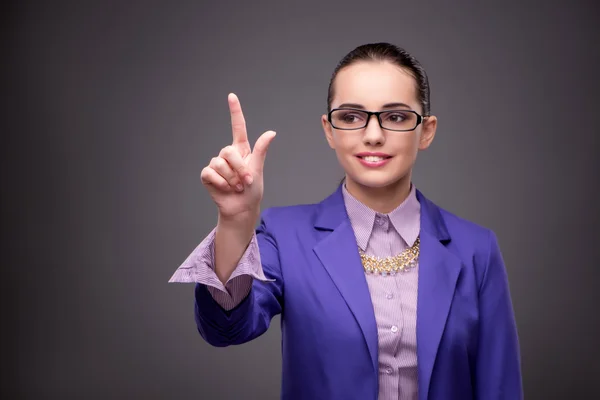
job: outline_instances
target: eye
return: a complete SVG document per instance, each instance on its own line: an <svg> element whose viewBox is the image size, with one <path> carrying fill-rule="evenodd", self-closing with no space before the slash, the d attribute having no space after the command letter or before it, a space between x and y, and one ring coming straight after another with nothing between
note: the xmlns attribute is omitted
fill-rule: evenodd
<svg viewBox="0 0 600 400"><path fill-rule="evenodd" d="M353 123L361 121L363 117L360 113L352 112L343 112L339 117L340 120L345 123Z"/></svg>
<svg viewBox="0 0 600 400"><path fill-rule="evenodd" d="M399 123L403 122L408 118L406 114L407 113L397 112L393 112L389 113L386 113L384 119L392 123Z"/></svg>

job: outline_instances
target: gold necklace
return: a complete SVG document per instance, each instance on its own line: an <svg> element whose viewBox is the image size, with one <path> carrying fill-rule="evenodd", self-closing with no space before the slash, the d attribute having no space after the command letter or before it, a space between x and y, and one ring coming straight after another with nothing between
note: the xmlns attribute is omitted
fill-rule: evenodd
<svg viewBox="0 0 600 400"><path fill-rule="evenodd" d="M414 268L417 264L420 248L420 237L417 237L413 245L397 255L384 258L366 255L363 250L359 248L359 250L361 261L366 273L371 273L380 274L383 276L394 275L398 272L403 272Z"/></svg>

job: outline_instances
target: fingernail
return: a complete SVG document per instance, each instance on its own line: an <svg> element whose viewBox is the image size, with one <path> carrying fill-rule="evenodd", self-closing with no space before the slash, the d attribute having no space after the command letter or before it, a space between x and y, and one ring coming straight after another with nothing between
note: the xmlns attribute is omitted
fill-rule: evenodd
<svg viewBox="0 0 600 400"><path fill-rule="evenodd" d="M242 191L243 190L243 186L240 184L238 184L237 183L236 188L238 191Z"/></svg>
<svg viewBox="0 0 600 400"><path fill-rule="evenodd" d="M253 183L253 179L251 175L246 175L245 180L248 185L251 185Z"/></svg>

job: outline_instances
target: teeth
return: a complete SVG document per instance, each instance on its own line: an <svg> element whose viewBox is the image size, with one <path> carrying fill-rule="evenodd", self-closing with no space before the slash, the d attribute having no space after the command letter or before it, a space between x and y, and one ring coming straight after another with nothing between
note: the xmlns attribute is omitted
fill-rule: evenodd
<svg viewBox="0 0 600 400"><path fill-rule="evenodd" d="M363 159L368 162L378 162L384 160L384 158L383 157L373 156L367 156L363 158Z"/></svg>

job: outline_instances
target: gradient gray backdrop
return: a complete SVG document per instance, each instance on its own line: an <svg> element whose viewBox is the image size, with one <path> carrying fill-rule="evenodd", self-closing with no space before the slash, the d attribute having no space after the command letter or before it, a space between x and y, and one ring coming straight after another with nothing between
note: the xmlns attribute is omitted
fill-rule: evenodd
<svg viewBox="0 0 600 400"><path fill-rule="evenodd" d="M338 0L327 2L127 2L15 2L2 5L3 85L1 164L2 234L1 243L2 397L14 399L277 399L281 375L279 317L266 334L248 345L212 349L197 333L193 316L193 285L167 284L170 275L216 223L215 208L199 181L200 170L231 138L226 94L236 92L241 99L252 143L265 129L279 132L267 157L264 207L318 201L334 190L343 173L323 137L319 119L325 109L328 78L339 59L358 44L385 40L404 46L425 65L432 87L432 112L439 117L439 130L431 149L421 154L413 177L417 186L439 205L497 232L508 270L521 343L525 392L528 399L586 399L600 396L598 283L599 235L599 50L598 7L593 1L514 2L400 1L375 2Z"/></svg>

